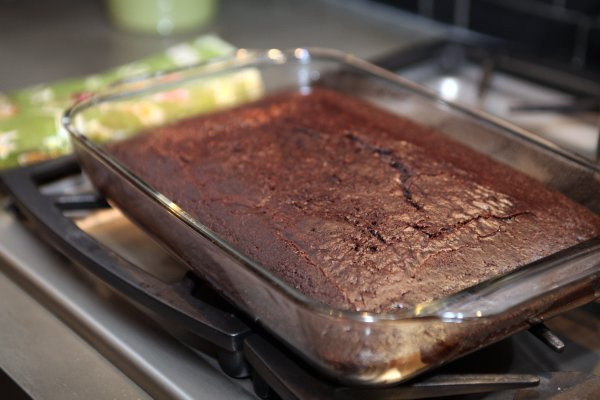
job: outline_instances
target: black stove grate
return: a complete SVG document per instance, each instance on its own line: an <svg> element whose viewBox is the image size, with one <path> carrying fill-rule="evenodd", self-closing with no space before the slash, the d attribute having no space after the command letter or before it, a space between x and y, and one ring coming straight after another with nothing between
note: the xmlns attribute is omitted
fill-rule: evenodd
<svg viewBox="0 0 600 400"><path fill-rule="evenodd" d="M0 176L1 189L10 197L10 206L33 231L74 262L93 273L123 295L146 308L164 327L177 326L177 332L167 329L186 344L200 350L210 348L224 373L232 377L252 379L256 394L261 398L314 399L334 398L343 399L367 398L374 399L416 399L480 393L537 386L540 381L539 376L518 374L461 374L447 373L420 377L405 384L382 388L365 388L341 386L321 376L256 324L230 306L204 282L190 273L175 283L165 283L136 266L100 243L82 230L67 216L68 212L110 207L106 200L94 192L60 195L43 194L39 187L72 175L81 175L81 170L74 157L64 157L49 162L3 172ZM558 348L562 344L544 327L538 329L538 336Z"/></svg>

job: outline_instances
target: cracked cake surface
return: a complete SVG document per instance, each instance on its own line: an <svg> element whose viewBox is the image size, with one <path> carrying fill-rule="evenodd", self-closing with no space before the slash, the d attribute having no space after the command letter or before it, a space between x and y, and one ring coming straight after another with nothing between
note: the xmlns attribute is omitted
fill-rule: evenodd
<svg viewBox="0 0 600 400"><path fill-rule="evenodd" d="M428 128L375 107L354 97L318 87L309 93L285 92L237 108L184 120L107 147L110 152L136 174L241 251L308 296L335 307L354 310L391 311L448 295L600 234L600 218L578 204L518 172L473 151Z"/></svg>

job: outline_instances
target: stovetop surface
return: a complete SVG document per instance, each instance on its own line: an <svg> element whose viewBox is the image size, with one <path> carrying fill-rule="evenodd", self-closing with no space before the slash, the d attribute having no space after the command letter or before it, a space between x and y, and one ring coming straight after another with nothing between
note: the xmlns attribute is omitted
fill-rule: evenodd
<svg viewBox="0 0 600 400"><path fill-rule="evenodd" d="M525 60L495 42L488 42L481 38L457 39L437 40L416 45L381 60L385 67L392 68L400 75L431 89L441 97L500 117L555 143L561 147L597 162L600 130L600 87L596 78L578 76L576 71L563 71Z"/></svg>
<svg viewBox="0 0 600 400"><path fill-rule="evenodd" d="M595 110L584 110L577 112L564 113L550 112L542 108L574 105L576 97L499 71L491 73L489 87L484 93L479 89L484 71L481 65L468 63L452 71L445 71L431 63L417 65L398 71L405 77L433 89L447 100L458 101L472 107L479 108L516 124L558 144L562 147L591 159L595 159L600 129L600 114Z"/></svg>
<svg viewBox="0 0 600 400"><path fill-rule="evenodd" d="M199 355L174 339L135 307L98 279L71 263L34 235L10 212L0 209L0 322L0 343L11 343L0 347L0 366L17 366L25 377L22 382L34 398L167 398L254 398L249 381L229 378L220 372L213 359ZM369 19L344 10L343 15L327 6L322 14L315 12L313 1L306 6L292 6L290 2L279 2L277 7L255 7L245 2L224 2L216 32L238 45L251 47L307 45L305 21L322 22L309 32L308 41L354 52L363 57L381 55L399 46L424 37L445 34L439 26L421 26L422 22L391 16L386 19ZM549 371L577 371L579 377L600 376L600 303L593 303L551 320L546 324L567 343L563 354L555 354L526 331L454 364L457 370L475 367L481 372L545 373ZM4 74L4 88L19 87L40 81L95 71L100 67L96 51L85 40L67 48L61 41L51 50L43 39L52 27L51 9L26 25L40 29L11 42L12 48L22 47L22 51L14 51L14 64L6 64L11 73ZM148 53L183 38L169 38L160 43L152 38L130 38L109 29L95 10L77 10L81 5L70 9L86 30L113 51L102 61L111 66ZM128 238L126 249L152 247L145 256L167 262L168 258L117 216L107 216L103 222L88 222L86 229L96 230L96 235L111 238L117 235ZM31 42L43 50L58 52L50 69L36 66L38 51L31 51ZM262 35L260 30L247 27L265 26L275 18L282 34L275 37ZM506 399L515 397L513 391L475 398ZM554 394L561 393L561 379L554 379L550 385ZM284 18L293 7L299 7L301 12L294 12L296 23ZM16 23L2 25L12 34L18 19L7 13ZM71 37L70 25L59 21L67 37ZM344 29L349 25L356 26L354 37ZM62 8L53 3L54 14L63 14ZM28 68L13 68L19 63L28 64ZM434 83L443 86L446 81L434 79ZM69 58L69 54L77 54L77 58Z"/></svg>

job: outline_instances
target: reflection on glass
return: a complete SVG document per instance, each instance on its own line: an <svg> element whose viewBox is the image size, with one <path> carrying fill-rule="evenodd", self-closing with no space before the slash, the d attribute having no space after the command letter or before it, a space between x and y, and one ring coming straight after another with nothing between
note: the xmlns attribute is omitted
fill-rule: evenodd
<svg viewBox="0 0 600 400"><path fill-rule="evenodd" d="M442 80L440 84L440 92L442 96L446 99L451 100L456 100L458 93L459 86L458 88L458 83L456 79L451 77L447 77Z"/></svg>

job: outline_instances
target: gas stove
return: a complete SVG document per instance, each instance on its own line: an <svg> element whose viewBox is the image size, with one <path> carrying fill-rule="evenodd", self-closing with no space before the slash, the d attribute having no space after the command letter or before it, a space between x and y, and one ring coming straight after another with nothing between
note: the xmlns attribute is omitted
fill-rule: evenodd
<svg viewBox="0 0 600 400"><path fill-rule="evenodd" d="M96 193L73 158L64 159L4 173L5 211L0 214L0 253L5 262L1 270L26 290L146 393L155 398L271 398L298 399L338 398L425 398L478 393L476 398L508 399L532 396L543 398L569 393L575 398L600 392L600 337L600 302L592 303L536 327L531 333L523 332L403 385L375 389L342 386L321 376L251 320L234 309L206 284L184 268L167 252ZM596 110L573 100L594 98L580 90L567 92L555 85L541 87L538 79L525 89L521 85L522 76L508 73L505 61L482 62L478 51L443 43L410 50L380 62L405 76L439 91L446 98L454 97L504 117L509 113L532 113L533 119L512 119L517 123L595 162L597 153ZM552 128L565 122L572 124L568 131L583 132L573 141L556 142ZM548 124L535 125L536 121L548 120L549 108L556 108Z"/></svg>

